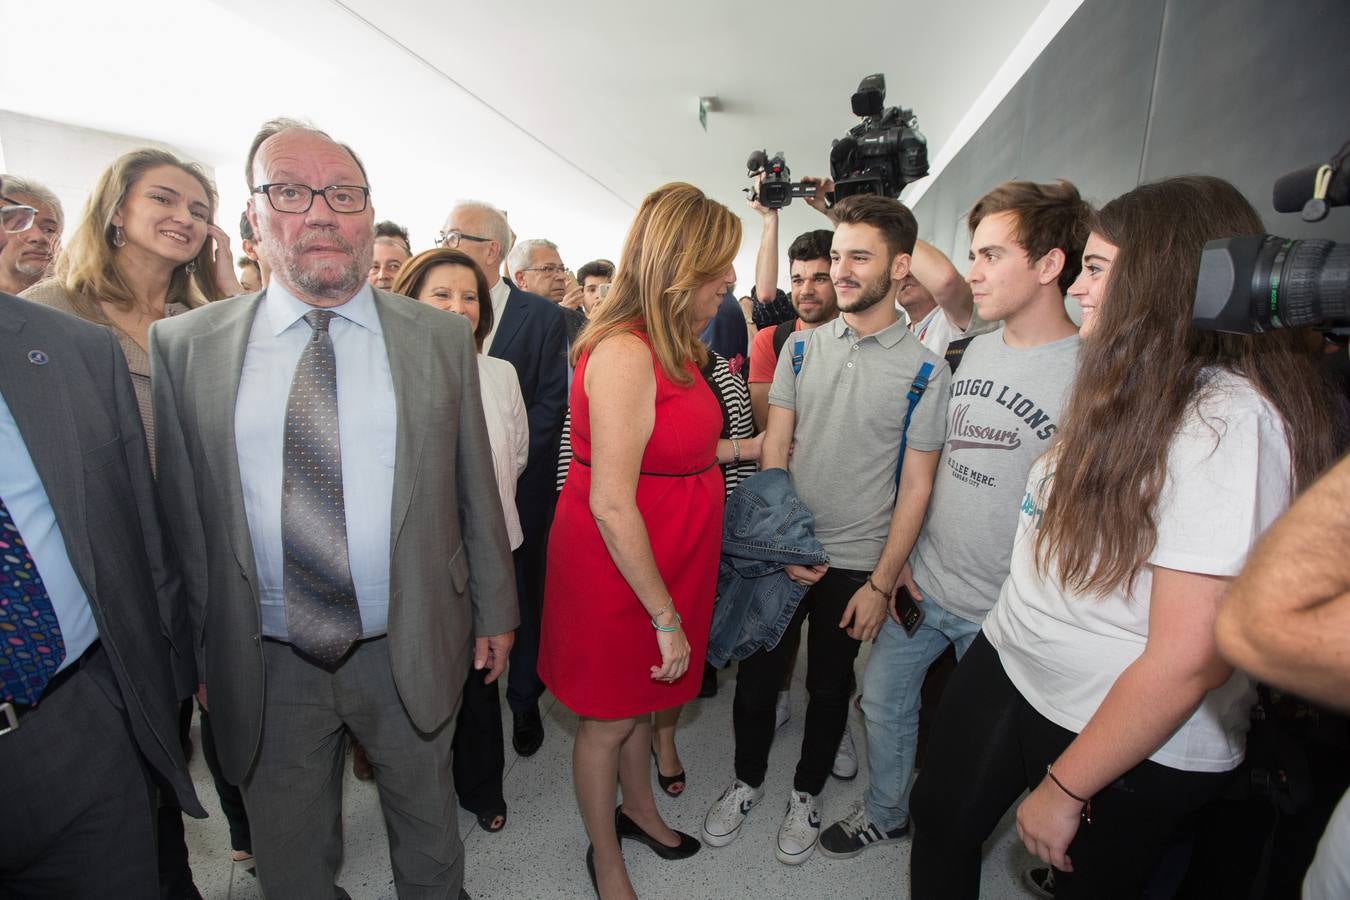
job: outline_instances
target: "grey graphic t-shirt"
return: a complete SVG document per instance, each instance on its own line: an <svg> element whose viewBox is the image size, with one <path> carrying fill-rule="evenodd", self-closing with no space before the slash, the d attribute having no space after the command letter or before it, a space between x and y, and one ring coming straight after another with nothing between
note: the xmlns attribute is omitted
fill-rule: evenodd
<svg viewBox="0 0 1350 900"><path fill-rule="evenodd" d="M916 583L931 601L972 622L981 622L997 599L1007 573L1020 505L1031 466L1050 444L1073 382L1080 340L1077 335L1026 350L1006 346L1001 330L974 338L953 377L948 410L948 428L927 516L910 558Z"/></svg>

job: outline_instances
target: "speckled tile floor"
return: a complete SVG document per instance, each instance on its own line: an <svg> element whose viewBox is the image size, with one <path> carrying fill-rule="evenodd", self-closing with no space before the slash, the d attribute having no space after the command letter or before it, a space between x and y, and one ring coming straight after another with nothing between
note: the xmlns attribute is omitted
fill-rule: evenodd
<svg viewBox="0 0 1350 900"><path fill-rule="evenodd" d="M851 860L829 860L817 854L801 867L787 867L774 858L773 845L800 743L805 701L804 662L797 667L791 720L778 732L765 784L766 796L734 843L719 849L706 848L687 861L667 862L637 844L625 844L631 879L643 900L717 900L750 897L797 898L847 897L851 900L909 897L908 842L873 849ZM575 805L570 776L571 743L577 718L546 695L546 743L533 758L518 759L509 748L510 718L503 703L508 752L505 791L511 814L507 828L496 836L480 831L471 815L461 812L458 824L466 846L466 888L475 900L575 900L592 897L583 859L587 843ZM673 800L656 791L663 812L671 826L697 835L704 813L731 779L733 670L721 673L718 696L690 704L681 720L679 743L689 780L686 795ZM345 859L338 881L355 900L394 898L384 825L374 784L355 781L348 766L344 800ZM203 821L188 820L187 834L196 883L207 900L254 900L262 895L246 864L230 863L228 832L200 752L191 765L198 792L211 817ZM990 900L1023 900L1031 896L1020 886L1019 873L1031 860L1017 839L1009 816L987 846L981 896ZM860 777L850 782L831 780L823 795L822 818L826 825L840 818L865 789L866 767L862 716L853 708L851 722L860 756Z"/></svg>

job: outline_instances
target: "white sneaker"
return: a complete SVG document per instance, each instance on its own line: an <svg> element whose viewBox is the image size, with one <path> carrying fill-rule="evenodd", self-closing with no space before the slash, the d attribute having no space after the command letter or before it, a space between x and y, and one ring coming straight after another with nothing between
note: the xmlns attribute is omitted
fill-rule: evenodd
<svg viewBox="0 0 1350 900"><path fill-rule="evenodd" d="M815 848L820 831L820 818L815 795L794 791L790 795L784 820L779 830L775 855L780 862L790 865L801 864L809 858Z"/></svg>
<svg viewBox="0 0 1350 900"><path fill-rule="evenodd" d="M712 847L724 846L736 838L751 809L763 796L763 790L749 785L738 779L732 782L730 786L713 805L705 816L702 832L702 841Z"/></svg>
<svg viewBox="0 0 1350 900"><path fill-rule="evenodd" d="M775 731L779 729L790 720L790 691L786 690L778 693L777 697L775 715Z"/></svg>
<svg viewBox="0 0 1350 900"><path fill-rule="evenodd" d="M856 777L858 770L858 762L850 728L847 726L839 744L832 768L832 776L842 780L851 780Z"/></svg>

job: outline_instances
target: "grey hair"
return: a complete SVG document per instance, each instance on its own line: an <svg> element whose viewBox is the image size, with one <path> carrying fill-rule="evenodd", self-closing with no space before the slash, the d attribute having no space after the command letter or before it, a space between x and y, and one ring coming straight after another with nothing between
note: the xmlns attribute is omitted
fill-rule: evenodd
<svg viewBox="0 0 1350 900"><path fill-rule="evenodd" d="M507 222L505 214L498 208L482 201L474 200L460 200L455 203L450 212L451 217L458 210L470 210L480 213L483 219L485 235L480 235L497 241L504 257L511 247L511 230Z"/></svg>
<svg viewBox="0 0 1350 900"><path fill-rule="evenodd" d="M262 144L272 137L284 131L295 130L304 131L321 137L346 151L353 159L368 187L369 179L364 164L354 150L348 145L337 141L324 131L302 120L281 117L270 120L264 123L254 137L248 152L245 167L246 182L251 191L256 187L253 171L255 159Z"/></svg>
<svg viewBox="0 0 1350 900"><path fill-rule="evenodd" d="M513 247L508 257L508 266L513 278L520 271L529 267L535 250L541 248L557 251L557 244L545 239L532 239L519 242Z"/></svg>
<svg viewBox="0 0 1350 900"><path fill-rule="evenodd" d="M64 226L64 213L62 205L56 194L46 187L32 180L13 175L4 175L0 182L3 186L4 191L13 198L17 199L16 194L34 200L36 205L50 208L58 223L58 230L62 230Z"/></svg>

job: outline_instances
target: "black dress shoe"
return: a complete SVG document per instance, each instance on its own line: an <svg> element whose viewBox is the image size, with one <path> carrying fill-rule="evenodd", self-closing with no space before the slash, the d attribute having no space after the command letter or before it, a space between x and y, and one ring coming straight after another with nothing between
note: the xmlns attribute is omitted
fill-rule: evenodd
<svg viewBox="0 0 1350 900"><path fill-rule="evenodd" d="M696 837L677 831L673 832L680 838L680 845L671 848L649 835L635 822L624 813L621 805L615 810L615 829L620 840L633 839L645 844L661 857L668 860L684 859L696 854L701 848L701 843Z"/></svg>
<svg viewBox="0 0 1350 900"><path fill-rule="evenodd" d="M544 730L539 710L537 705L513 714L513 746L518 755L522 757L529 757L535 754L540 748L544 739Z"/></svg>

